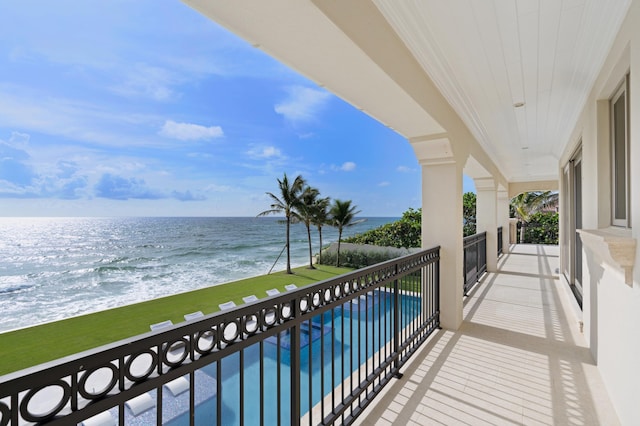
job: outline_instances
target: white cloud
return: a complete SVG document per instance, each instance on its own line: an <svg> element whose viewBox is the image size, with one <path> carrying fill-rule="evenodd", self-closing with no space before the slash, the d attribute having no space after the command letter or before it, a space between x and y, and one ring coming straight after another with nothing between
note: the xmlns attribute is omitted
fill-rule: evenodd
<svg viewBox="0 0 640 426"><path fill-rule="evenodd" d="M169 138L181 140L208 140L221 137L225 134L220 126L212 126L208 127L196 124L188 123L180 123L167 119L159 133L162 136Z"/></svg>
<svg viewBox="0 0 640 426"><path fill-rule="evenodd" d="M179 78L175 77L169 70L155 66L151 66L146 64L137 64L131 69L126 69L126 74L124 77L124 81L111 87L112 91L120 95L127 97L136 97L149 98L158 101L168 101L178 96L171 86L179 84Z"/></svg>
<svg viewBox="0 0 640 426"><path fill-rule="evenodd" d="M231 187L226 185L211 184L207 186L204 189L205 192L226 192L231 190Z"/></svg>
<svg viewBox="0 0 640 426"><path fill-rule="evenodd" d="M148 147L158 143L158 137L149 138L147 134L132 136L132 130L146 129L147 126L155 126L159 118L155 116L138 113L122 108L114 109L105 104L75 99L44 96L36 90L26 86L12 85L0 83L0 127L19 128L33 132L62 136L75 140L110 146L130 146L134 144Z"/></svg>
<svg viewBox="0 0 640 426"><path fill-rule="evenodd" d="M13 131L9 140L10 143L14 146L25 147L28 143L30 140L30 136L29 134Z"/></svg>
<svg viewBox="0 0 640 426"><path fill-rule="evenodd" d="M352 162L346 162L341 165L340 170L349 172L355 170L356 166L356 163Z"/></svg>
<svg viewBox="0 0 640 426"><path fill-rule="evenodd" d="M264 147L252 147L247 153L250 157L259 159L276 158L281 158L282 156L281 150L273 146L268 146Z"/></svg>
<svg viewBox="0 0 640 426"><path fill-rule="evenodd" d="M398 166L397 169L398 172L407 173L415 172L417 170L406 166Z"/></svg>
<svg viewBox="0 0 640 426"><path fill-rule="evenodd" d="M274 106L275 112L282 115L285 119L293 123L297 123L313 121L330 99L331 95L326 91L314 89L302 86L292 86L287 89L288 93L288 97Z"/></svg>
<svg viewBox="0 0 640 426"><path fill-rule="evenodd" d="M330 168L333 171L342 171L349 172L355 170L357 166L355 162L348 161L339 166L335 165L331 165Z"/></svg>
<svg viewBox="0 0 640 426"><path fill-rule="evenodd" d="M390 186L390 182L386 181L383 181L378 184L379 187L385 187Z"/></svg>

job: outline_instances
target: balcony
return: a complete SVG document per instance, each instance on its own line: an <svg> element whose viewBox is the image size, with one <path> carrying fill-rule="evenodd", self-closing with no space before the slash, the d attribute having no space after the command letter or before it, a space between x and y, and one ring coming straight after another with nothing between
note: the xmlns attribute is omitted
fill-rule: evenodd
<svg viewBox="0 0 640 426"><path fill-rule="evenodd" d="M151 333L74 357L3 377L0 389L0 424L50 423L117 424L316 424L320 423L393 424L615 424L619 423L578 326L567 290L557 274L558 248L554 246L516 245L499 259L499 272L484 274L477 285L469 288L464 304L464 323L458 331L439 330L438 281L438 249L428 250L226 312L214 314L161 333ZM481 244L486 252L486 243L481 234L467 240L467 252L477 253ZM471 269L485 268L481 261Z"/></svg>
<svg viewBox="0 0 640 426"><path fill-rule="evenodd" d="M558 248L554 246L516 245L500 259L498 273L487 273L470 292L464 303L464 322L458 331L440 330L417 352L403 371L404 377L387 387L374 407L359 418L357 423L365 425L486 424L537 424L614 425L619 423L595 364L579 329L567 288L558 275Z"/></svg>

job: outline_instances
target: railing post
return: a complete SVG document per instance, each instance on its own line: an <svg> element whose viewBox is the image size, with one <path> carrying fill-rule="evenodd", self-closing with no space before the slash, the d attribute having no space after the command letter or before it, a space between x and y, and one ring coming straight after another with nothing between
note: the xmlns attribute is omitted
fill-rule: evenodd
<svg viewBox="0 0 640 426"><path fill-rule="evenodd" d="M400 345L400 311L399 313L400 305L400 295L398 279L396 278L393 283L394 293L394 342L393 346L396 357L394 364L394 377L398 378L398 379L402 378L402 374L399 373L400 357L399 351ZM397 278L398 272L398 263L396 262L394 269L394 274Z"/></svg>
<svg viewBox="0 0 640 426"><path fill-rule="evenodd" d="M435 264L435 272L434 281L433 285L435 286L434 293L434 303L435 311L437 314L437 325L438 329L442 329L440 321L440 248L438 248L438 258Z"/></svg>
<svg viewBox="0 0 640 426"><path fill-rule="evenodd" d="M301 389L300 380L300 354L301 350L300 345L300 325L296 325L290 328L290 368L291 410L291 425L299 425L301 416L300 409L300 393Z"/></svg>
<svg viewBox="0 0 640 426"><path fill-rule="evenodd" d="M480 235L479 235L476 241L476 252L477 258L476 256L477 261L476 266L477 264L476 276L475 283L479 280L481 273L483 261L482 263L482 253L481 246L483 243L483 241Z"/></svg>

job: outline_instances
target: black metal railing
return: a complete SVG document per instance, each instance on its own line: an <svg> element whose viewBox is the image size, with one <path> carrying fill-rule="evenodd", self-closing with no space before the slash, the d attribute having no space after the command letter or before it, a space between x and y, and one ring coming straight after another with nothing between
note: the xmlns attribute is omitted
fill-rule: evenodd
<svg viewBox="0 0 640 426"><path fill-rule="evenodd" d="M503 227L501 226L497 228L497 256L500 257L503 253L503 236L502 231L503 233Z"/></svg>
<svg viewBox="0 0 640 426"><path fill-rule="evenodd" d="M471 287L477 282L486 270L486 232L476 234L463 238L464 264L464 295L466 296Z"/></svg>
<svg viewBox="0 0 640 426"><path fill-rule="evenodd" d="M399 369L439 325L439 247L431 249L376 265L302 288L174 326L166 331L148 333L80 354L0 377L0 426L34 423L55 425L88 424L106 420L121 424L221 425L246 424L350 424L390 380L399 375Z"/></svg>

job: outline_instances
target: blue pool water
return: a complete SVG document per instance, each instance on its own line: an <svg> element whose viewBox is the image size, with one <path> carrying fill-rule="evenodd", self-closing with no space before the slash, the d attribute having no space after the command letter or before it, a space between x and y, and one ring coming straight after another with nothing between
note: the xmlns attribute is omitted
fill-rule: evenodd
<svg viewBox="0 0 640 426"><path fill-rule="evenodd" d="M301 414L305 414L332 390L389 341L393 331L393 296L383 291L376 291L365 300L358 299L359 304L349 303L333 310L333 325L330 312L313 317L311 331L300 333L308 339L301 339L300 379L301 383ZM261 369L259 344L246 348L243 353L244 423L248 425L260 425L260 395L263 395L265 424L290 424L290 352L288 348L288 336L283 332L280 341L280 361L278 362L278 346L275 338L265 342L263 346L262 368L264 372L264 381L261 389L260 373ZM196 406L196 425L216 425L218 397L222 397L222 425L240 425L241 376L240 371L240 352L221 360L221 395L215 395L216 389L207 389L212 396ZM420 297L401 296L402 310L401 327L405 326L420 313ZM217 367L215 363L202 369L206 376L199 376L218 380ZM189 425L186 413L166 423L173 426ZM278 400L278 363L280 369L280 397ZM333 382L331 364L333 359L335 363ZM341 400L341 393L336 393L336 402ZM324 359L320 351L324 344ZM278 404L281 417L278 423ZM196 374L196 389L199 380Z"/></svg>

